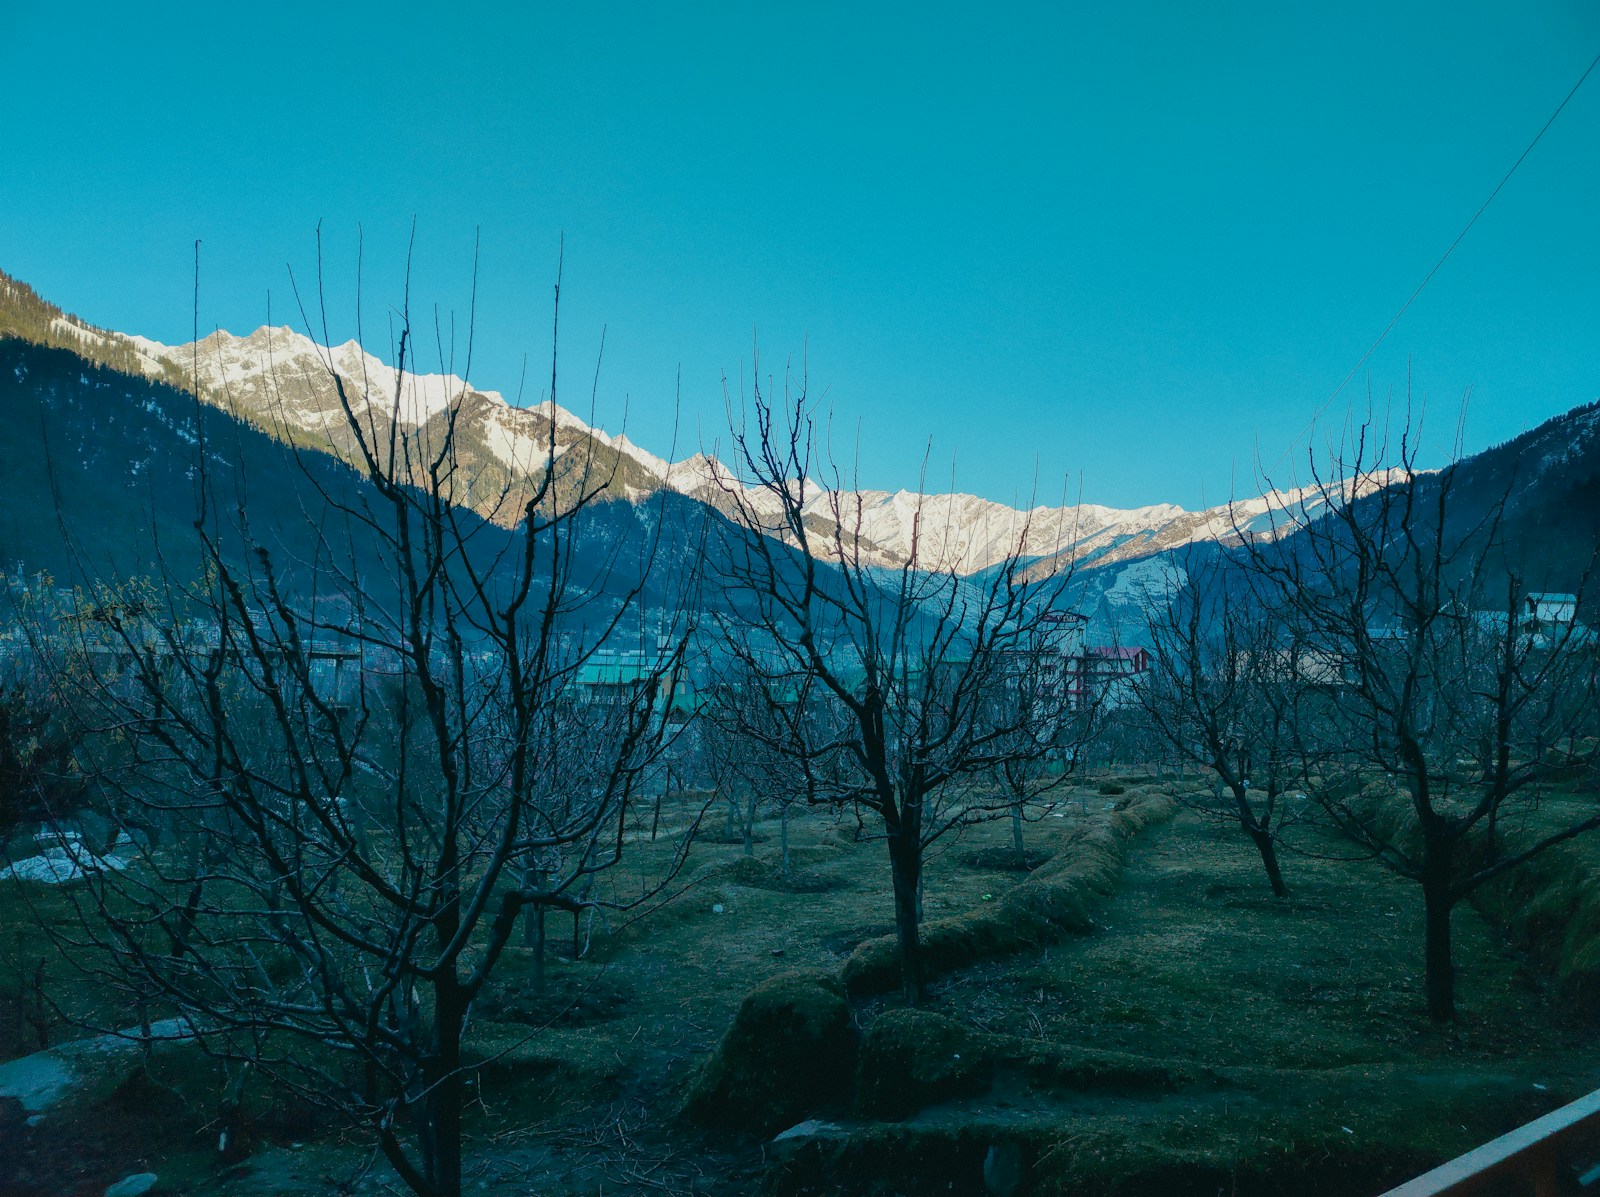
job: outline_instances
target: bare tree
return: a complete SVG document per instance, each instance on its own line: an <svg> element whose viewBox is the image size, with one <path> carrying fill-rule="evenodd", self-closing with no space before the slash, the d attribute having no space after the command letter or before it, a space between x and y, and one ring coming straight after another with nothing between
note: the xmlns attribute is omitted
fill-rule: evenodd
<svg viewBox="0 0 1600 1197"><path fill-rule="evenodd" d="M1087 620L1071 612L1051 610L1042 614L1036 631L991 699L998 707L986 715L992 725L1008 729L987 780L1006 802L1011 825L1013 866L1020 871L1029 868L1023 827L1054 812L1056 795L1076 778L1085 747L1097 732L1105 694L1090 693L1082 684L1082 634Z"/></svg>
<svg viewBox="0 0 1600 1197"><path fill-rule="evenodd" d="M1007 759L1059 753L1057 731L1069 718L1070 694L1065 686L1033 688L1030 702L1013 698L1052 643L1048 615L1065 590L1067 575L1032 576L1022 567L1027 528L1020 530L1007 556L982 576L963 577L956 560L925 546L935 535L916 512L909 555L898 567L878 564L865 537L863 500L835 486L824 493L811 478L814 468L831 468L823 458L802 382L783 404L774 404L757 383L749 405L750 424L734 419L735 473L719 476L723 502L741 526L764 534L726 537L710 569L735 613L722 623L724 649L762 682L761 693L786 696L766 746L788 758L818 800L857 807L882 835L888 850L905 1000L914 1004L924 996L919 927L923 860L929 845L976 822L1006 816L1014 801L982 781Z"/></svg>
<svg viewBox="0 0 1600 1197"><path fill-rule="evenodd" d="M1537 624L1527 619L1529 588L1504 528L1508 492L1486 495L1468 489L1460 462L1434 474L1418 471L1413 427L1407 427L1392 451L1370 427L1361 429L1311 490L1318 510L1280 512L1306 527L1275 544L1247 541L1256 578L1302 650L1336 681L1301 735L1321 744L1316 794L1337 824L1397 872L1419 883L1425 907L1426 999L1431 1018L1450 1021L1456 1010L1450 915L1470 892L1554 845L1600 826L1600 811L1556 823L1535 816L1537 785L1557 771L1595 757L1596 641L1576 617L1593 547L1575 562L1567 581L1580 580L1560 619Z"/></svg>
<svg viewBox="0 0 1600 1197"><path fill-rule="evenodd" d="M1288 892L1279 863L1278 844L1288 813L1283 807L1288 790L1300 786L1313 756L1301 732L1309 693L1317 681L1314 662L1289 632L1290 627L1256 599L1246 572L1230 561L1190 555L1185 580L1171 584L1166 594L1148 609L1148 634L1155 659L1154 667L1139 678L1133 690L1144 721L1167 751L1211 774L1216 786L1211 794L1184 789L1178 801L1203 815L1237 825L1256 848L1273 895L1284 898Z"/></svg>
<svg viewBox="0 0 1600 1197"><path fill-rule="evenodd" d="M740 835L746 856L754 853L754 828L762 811L776 811L780 820L780 867L787 876L790 869L790 825L796 810L821 801L819 779L807 752L809 722L818 713L816 679L804 675L794 678L761 669L747 659L749 646L742 637L733 641L734 650L726 656L710 701L701 715L700 738L709 777L728 810L729 830Z"/></svg>
<svg viewBox="0 0 1600 1197"><path fill-rule="evenodd" d="M526 911L588 912L649 902L681 862L687 839L652 859L655 873L616 887L605 878L630 850L629 819L669 735L662 696L680 667L690 630L681 612L658 615L663 650L635 661L623 685L586 686L596 651L613 646L649 575L666 515L611 500L607 477L580 450L557 454L553 418L546 445L501 496L521 517L509 534L462 504L469 482L458 472L456 420L465 396L425 425L402 420L413 332L404 308L394 332L397 379L388 420L375 419L363 385L324 362L359 466L360 483L339 484L307 466L300 504L313 530L311 559L284 560L244 479L219 475L211 443L198 446L200 578L160 577L137 608L116 600L83 612L61 645L88 683L76 696L95 730L84 751L109 814L141 835L120 868L90 869L74 960L94 960L100 982L122 989L132 1008L184 1018L206 1048L362 1125L407 1187L425 1197L459 1195L469 1016ZM113 742L127 754L119 769L93 771ZM666 593L691 580L655 578ZM553 351L548 400L558 399Z"/></svg>
<svg viewBox="0 0 1600 1197"><path fill-rule="evenodd" d="M74 766L72 746L77 734L71 709L60 702L59 687L49 678L48 663L27 636L27 628L52 616L58 600L52 581L45 575L23 576L19 572L10 576L0 574L0 843L20 824L32 824L77 807L83 796L84 780Z"/></svg>

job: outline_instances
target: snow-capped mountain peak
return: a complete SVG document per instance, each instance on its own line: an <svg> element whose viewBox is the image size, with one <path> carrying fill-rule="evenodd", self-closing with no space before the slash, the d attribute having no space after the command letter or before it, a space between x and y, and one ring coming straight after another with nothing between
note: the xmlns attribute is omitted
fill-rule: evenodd
<svg viewBox="0 0 1600 1197"><path fill-rule="evenodd" d="M287 326L264 326L243 337L219 329L194 343L174 345L96 328L38 299L26 286L0 273L0 298L29 322L25 337L65 347L124 372L141 373L187 391L278 436L324 449L353 463L361 459L351 416L371 443L382 443L389 428L427 438L445 412L452 412L463 499L492 520L515 521L523 507L506 499L539 475L552 458L574 453L620 496L633 500L669 488L780 535L781 504L775 494L741 485L737 470L703 451L672 462L634 443L626 434L612 435L548 400L524 406L508 403L498 391L477 388L445 362L436 373L418 372L415 360L399 370L352 340L328 346ZM1123 510L1090 503L1012 506L969 494L923 494L907 491L831 489L810 478L799 481L808 526L820 529L816 542L826 549L832 528L870 563L979 572L1012 560L1051 571L1075 564L1091 567L1134 561L1193 542L1228 540L1241 535L1280 535L1316 509L1321 495L1314 488L1262 495L1192 513L1170 503ZM1362 490L1376 489L1381 479L1362 479ZM340 402L336 376L350 406L349 415Z"/></svg>
<svg viewBox="0 0 1600 1197"><path fill-rule="evenodd" d="M201 396L261 423L324 439L339 453L347 428L329 373L338 375L359 419L376 418L418 430L457 404L464 410L456 419L479 433L460 442L482 445L482 460L462 464L530 478L545 467L554 434L558 457L580 443L609 450L630 468L620 486L630 499L665 487L733 514L741 507L760 525L781 513L775 495L741 485L736 470L702 451L673 462L637 445L625 434L611 435L547 400L525 407L510 405L498 391L477 388L457 374L400 372L352 340L329 347L287 327L263 327L243 338L218 330L195 344L169 346L141 337L123 338L155 372L195 374ZM973 574L1014 559L1056 569L1068 563L1103 564L1132 560L1197 541L1279 533L1316 499L1311 489L1276 492L1193 512L1171 503L1124 510L1091 503L1015 507L969 494L924 494L908 491L830 489L811 478L801 483L805 514L828 526L841 526L868 561L892 567L907 563Z"/></svg>

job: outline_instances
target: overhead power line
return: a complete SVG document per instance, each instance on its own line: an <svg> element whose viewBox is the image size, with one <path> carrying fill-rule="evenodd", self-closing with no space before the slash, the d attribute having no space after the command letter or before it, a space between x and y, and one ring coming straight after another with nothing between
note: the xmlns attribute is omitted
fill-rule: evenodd
<svg viewBox="0 0 1600 1197"><path fill-rule="evenodd" d="M1496 198L1600 63L1600 54L1597 54L1501 179L1395 314L1313 415L1306 426L1274 464L1274 470L1302 439L1308 436L1327 409L1362 368L1399 322Z"/></svg>

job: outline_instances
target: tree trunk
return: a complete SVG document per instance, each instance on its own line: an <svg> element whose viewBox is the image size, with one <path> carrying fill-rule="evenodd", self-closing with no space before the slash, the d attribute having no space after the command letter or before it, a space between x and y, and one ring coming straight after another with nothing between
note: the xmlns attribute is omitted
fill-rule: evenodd
<svg viewBox="0 0 1600 1197"><path fill-rule="evenodd" d="M1277 857L1275 840L1269 829L1274 799L1269 789L1265 817L1258 817L1250 799L1250 782L1227 774L1225 764L1220 761L1215 766L1218 772L1215 788L1218 803L1222 802L1224 787L1231 792L1235 806L1235 814L1241 827L1256 846L1275 898L1287 897L1287 888L1283 881Z"/></svg>
<svg viewBox="0 0 1600 1197"><path fill-rule="evenodd" d="M467 1007L453 976L441 979L435 998L435 1024L433 1030L433 1051L424 1066L424 1078L427 1088L422 1110L425 1174L437 1197L459 1197L461 1190L463 1087L461 1068L461 1044Z"/></svg>
<svg viewBox="0 0 1600 1197"><path fill-rule="evenodd" d="M542 903L532 902L523 907L521 915L524 947L533 947L542 937L542 924L544 908ZM530 866L523 869L521 881L524 888L535 889L542 889L545 883L543 872L538 868Z"/></svg>
<svg viewBox="0 0 1600 1197"><path fill-rule="evenodd" d="M531 931L531 941L528 946L532 948L533 958L534 988L537 996L543 997L546 989L546 927L547 907L542 903L538 903L530 913L533 919L531 929L525 923L525 931Z"/></svg>
<svg viewBox="0 0 1600 1197"><path fill-rule="evenodd" d="M585 908L583 933L580 947L578 940L575 938L575 960L583 958L587 953L592 940L593 925L596 917L597 906L591 904ZM577 919L575 915L575 937L577 931Z"/></svg>
<svg viewBox="0 0 1600 1197"><path fill-rule="evenodd" d="M1429 1017L1436 1023L1451 1022L1455 1017L1454 990L1455 975L1451 936L1451 914L1454 906L1448 865L1449 855L1446 850L1443 867L1430 858L1424 865L1423 885L1425 908L1425 990Z"/></svg>
<svg viewBox="0 0 1600 1197"><path fill-rule="evenodd" d="M1016 869L1025 871L1027 867L1023 835L1023 809L1020 801L1012 807L1011 816L1013 845L1015 857Z"/></svg>
<svg viewBox="0 0 1600 1197"><path fill-rule="evenodd" d="M919 836L914 836L903 826L887 836L893 883L896 930L902 965L902 994L907 1006L919 1006L924 997L918 914L921 863Z"/></svg>
<svg viewBox="0 0 1600 1197"><path fill-rule="evenodd" d="M1288 894L1288 889L1282 877L1276 852L1275 839L1270 832L1257 829L1249 832L1258 850L1265 871L1275 897L1284 899Z"/></svg>
<svg viewBox="0 0 1600 1197"><path fill-rule="evenodd" d="M781 868L784 876L788 876L790 868L789 832L790 804L785 802L781 811L780 837L781 853Z"/></svg>

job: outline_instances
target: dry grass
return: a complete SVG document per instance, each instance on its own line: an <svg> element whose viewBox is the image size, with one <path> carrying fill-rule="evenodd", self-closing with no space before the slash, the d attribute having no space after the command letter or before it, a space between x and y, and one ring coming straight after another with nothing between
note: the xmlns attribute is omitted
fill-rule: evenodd
<svg viewBox="0 0 1600 1197"><path fill-rule="evenodd" d="M983 826L929 860L925 893L928 945L938 973L927 1013L859 996L867 959L893 977L892 900L883 842L855 840L855 821L815 813L792 824L792 870L777 866L775 826L763 826L753 859L736 844L697 844L676 896L649 918L600 920L585 958L570 960L570 922L551 920L547 993L533 993L529 952L510 952L470 1027L477 1068L469 1148L485 1175L554 1177L540 1191L683 1192L749 1192L764 1158L758 1141L721 1131L703 1140L673 1119L698 1078L717 1091L714 1055L747 995L793 969L853 980L862 1063L832 1108L851 1128L845 1145L794 1157L767 1178L773 1192L899 1193L981 1191L981 1160L998 1143L1021 1154L1031 1193L1369 1193L1592 1086L1588 1030L1554 999L1547 979L1471 907L1456 913L1462 1021L1441 1031L1427 1023L1421 995L1421 910L1417 888L1374 865L1285 858L1290 899L1272 899L1253 848L1235 831L1178 814L1153 784L1122 777L1123 795L1078 790L1063 812L1028 829L1032 873L1008 869L1008 825ZM1484 905L1517 913L1517 929L1549 952L1550 975L1585 976L1600 963L1596 841L1568 846L1512 879ZM642 837L608 884L618 896L634 892L668 848Z"/></svg>

